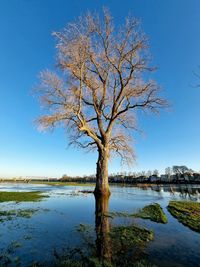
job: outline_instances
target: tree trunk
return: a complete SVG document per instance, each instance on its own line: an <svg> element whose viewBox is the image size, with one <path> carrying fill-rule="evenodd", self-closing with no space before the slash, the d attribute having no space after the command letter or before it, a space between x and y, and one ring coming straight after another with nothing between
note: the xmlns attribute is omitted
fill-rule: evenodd
<svg viewBox="0 0 200 267"><path fill-rule="evenodd" d="M99 152L98 158L96 172L96 185L94 193L97 197L97 195L101 196L109 196L110 194L110 192L108 180L108 166L109 152L107 148L102 148L104 149L98 149L98 154Z"/></svg>

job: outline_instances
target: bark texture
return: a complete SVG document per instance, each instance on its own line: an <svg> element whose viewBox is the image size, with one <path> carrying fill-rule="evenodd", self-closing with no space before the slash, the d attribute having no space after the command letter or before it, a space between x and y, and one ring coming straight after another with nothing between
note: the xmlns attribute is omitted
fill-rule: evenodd
<svg viewBox="0 0 200 267"><path fill-rule="evenodd" d="M108 180L108 163L109 155L107 147L102 149L99 149L98 152L99 153L98 158L96 170L96 185L95 189L94 194L98 196L99 195L108 196L111 194L110 192Z"/></svg>

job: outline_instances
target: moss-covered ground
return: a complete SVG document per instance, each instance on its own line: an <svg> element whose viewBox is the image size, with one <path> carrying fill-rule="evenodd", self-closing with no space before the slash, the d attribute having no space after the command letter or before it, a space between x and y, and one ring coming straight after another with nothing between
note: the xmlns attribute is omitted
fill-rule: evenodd
<svg viewBox="0 0 200 267"><path fill-rule="evenodd" d="M130 246L137 245L135 244L146 242L153 240L154 235L152 231L145 228L142 228L138 226L134 225L129 225L131 226L121 226L115 227L111 230L110 234L111 238L115 240L116 241L118 240L121 244L124 243L128 244Z"/></svg>
<svg viewBox="0 0 200 267"><path fill-rule="evenodd" d="M56 267L69 267L67 266L76 267L116 267L120 266L129 267L150 267L154 266L149 263L143 256L143 250L149 241L153 240L154 236L153 231L147 229L133 224L131 225L127 225L113 226L107 233L103 232L98 234L97 239L92 241L90 236L91 232L91 228L87 225L80 224L77 229L84 241L84 248L80 248L76 247L75 249L68 253L68 255L57 259L57 263ZM101 241L99 244L97 240Z"/></svg>
<svg viewBox="0 0 200 267"><path fill-rule="evenodd" d="M0 210L0 222L5 222L3 221L11 220L17 217L31 218L33 214L37 212L39 210L35 209L18 209L14 210Z"/></svg>
<svg viewBox="0 0 200 267"><path fill-rule="evenodd" d="M161 206L157 203L153 203L153 204L148 205L143 208L136 213L120 212L111 212L105 216L112 217L132 217L137 218L148 219L155 222L159 223L163 223L163 224L167 223L167 217L164 212Z"/></svg>
<svg viewBox="0 0 200 267"><path fill-rule="evenodd" d="M178 221L182 223L192 229L198 232L200 232L200 204L199 202L183 201L170 201L168 206L168 210L174 217L178 219Z"/></svg>
<svg viewBox="0 0 200 267"><path fill-rule="evenodd" d="M35 181L33 180L29 182L25 181L21 180L23 181L8 180L4 181L6 180L1 180L0 183L17 183L21 184L19 183L35 184L42 184L54 186L95 186L95 183L76 182L69 182L53 181Z"/></svg>
<svg viewBox="0 0 200 267"><path fill-rule="evenodd" d="M151 220L152 221L165 224L166 222L167 224L167 217L164 212L161 206L157 203L154 203L147 206L146 206L137 213L136 214L135 216L140 218L147 219Z"/></svg>
<svg viewBox="0 0 200 267"><path fill-rule="evenodd" d="M0 202L6 202L10 201L19 202L30 202L39 201L43 198L48 196L44 195L42 195L40 191L33 191L31 192L0 192Z"/></svg>

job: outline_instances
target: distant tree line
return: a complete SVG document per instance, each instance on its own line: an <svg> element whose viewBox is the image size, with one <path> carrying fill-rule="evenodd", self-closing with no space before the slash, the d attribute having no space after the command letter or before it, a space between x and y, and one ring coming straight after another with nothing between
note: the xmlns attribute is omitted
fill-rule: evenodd
<svg viewBox="0 0 200 267"><path fill-rule="evenodd" d="M129 184L134 183L200 183L200 172L196 172L186 166L179 166L175 165L172 167L167 167L165 170L165 174L159 174L159 171L156 169L152 171L152 170L137 172L128 172L124 171L124 172L111 173L109 176L109 182L112 183L125 183ZM94 175L74 176L70 176L65 174L59 180L59 181L68 182L95 182L96 177L94 173Z"/></svg>
<svg viewBox="0 0 200 267"><path fill-rule="evenodd" d="M125 171L123 172L111 173L108 178L110 183L132 184L141 183L200 183L200 173L193 170L184 165L179 166L175 164L174 166L165 168L165 174L159 174L159 171L156 169L152 171L152 170L137 172ZM28 182L35 181L42 182L40 181L47 182L65 182L92 183L96 183L96 174L79 176L72 176L65 174L60 178L40 177L33 176L21 177L17 177L10 179L0 178L0 181L4 182L6 181L11 182L9 181L16 182Z"/></svg>

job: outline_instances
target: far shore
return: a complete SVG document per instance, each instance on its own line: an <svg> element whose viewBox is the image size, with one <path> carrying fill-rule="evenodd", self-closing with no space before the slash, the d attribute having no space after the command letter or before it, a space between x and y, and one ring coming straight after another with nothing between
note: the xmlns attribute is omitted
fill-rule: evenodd
<svg viewBox="0 0 200 267"><path fill-rule="evenodd" d="M22 180L4 179L0 179L0 183L16 183L35 184L41 184L55 186L95 186L95 181L93 182L85 182L87 181L80 182L82 181L76 182L70 182L56 181L34 180ZM110 182L111 187L112 185L131 186L144 186L163 185L195 185L200 184L200 181L195 181L189 182L191 181L181 181L177 182L173 181L169 182L158 181L154 182L150 182L146 181L142 182L138 182L132 181L134 182L127 182L120 181L116 182Z"/></svg>

